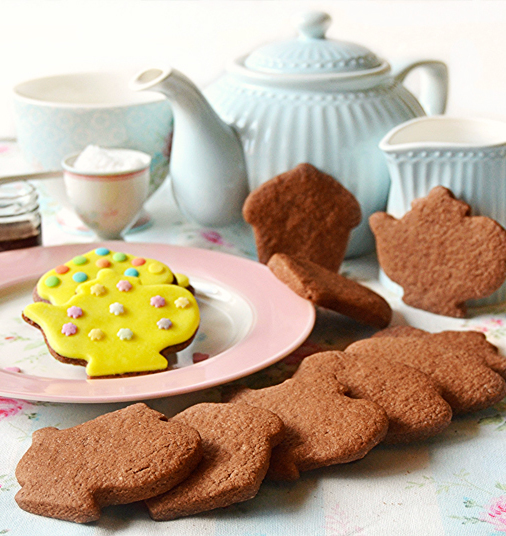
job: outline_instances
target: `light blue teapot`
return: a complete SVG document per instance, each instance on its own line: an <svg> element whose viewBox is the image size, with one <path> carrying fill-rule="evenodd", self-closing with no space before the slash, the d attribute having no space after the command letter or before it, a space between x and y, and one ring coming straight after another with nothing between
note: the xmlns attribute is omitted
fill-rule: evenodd
<svg viewBox="0 0 506 536"><path fill-rule="evenodd" d="M352 233L347 255L356 256L372 251L374 244L367 221L370 214L386 207L390 181L385 159L378 145L383 136L396 125L418 116L444 113L447 95L447 68L443 62L426 60L411 62L393 70L390 65L363 46L324 38L331 21L329 14L312 11L298 16L298 38L266 45L232 62L226 73L202 93L189 79L175 69L146 69L131 82L132 89L160 91L170 99L174 115L174 135L170 172L175 199L184 214L204 226L224 226L240 219L242 204L248 192L278 174L291 169L301 162L306 162L333 176L354 194L360 203L363 213L362 223ZM403 85L403 80L414 68L420 68L422 90L418 100Z"/></svg>

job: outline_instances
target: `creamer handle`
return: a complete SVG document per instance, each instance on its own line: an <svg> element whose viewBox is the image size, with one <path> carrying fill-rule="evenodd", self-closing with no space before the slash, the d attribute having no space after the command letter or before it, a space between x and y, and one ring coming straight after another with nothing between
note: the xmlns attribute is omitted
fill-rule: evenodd
<svg viewBox="0 0 506 536"><path fill-rule="evenodd" d="M436 60L419 60L400 63L394 67L392 69L395 80L402 83L410 72L419 68L421 69L420 86L420 93L417 97L420 103L427 115L434 115L443 114L446 107L448 92L448 68L444 62Z"/></svg>

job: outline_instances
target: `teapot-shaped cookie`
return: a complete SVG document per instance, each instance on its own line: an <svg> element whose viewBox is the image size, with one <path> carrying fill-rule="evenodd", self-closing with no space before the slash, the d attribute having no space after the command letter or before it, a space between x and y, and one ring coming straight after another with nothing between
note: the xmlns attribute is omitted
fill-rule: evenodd
<svg viewBox="0 0 506 536"><path fill-rule="evenodd" d="M394 72L388 63L363 46L324 38L331 19L327 13L307 12L299 17L298 38L266 45L231 63L226 74L201 93L191 81L175 69L148 69L139 74L131 83L132 89L161 91L170 99L174 114L174 135L170 172L174 197L184 214L203 225L222 226L240 218L242 203L248 192L276 175L291 169L301 162L309 163L340 181L360 202L364 220L352 233L347 256L359 255L373 250L374 241L366 223L370 214L385 209L390 181L385 159L378 147L379 141L393 127L416 116L444 113L447 94L447 70L445 64L438 61L424 60L408 63ZM420 68L422 77L420 102L403 85L403 80L414 68Z"/></svg>

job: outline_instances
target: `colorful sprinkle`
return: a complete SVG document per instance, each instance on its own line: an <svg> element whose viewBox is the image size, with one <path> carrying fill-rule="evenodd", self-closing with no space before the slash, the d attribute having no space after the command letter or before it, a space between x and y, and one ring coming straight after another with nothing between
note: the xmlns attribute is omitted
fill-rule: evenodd
<svg viewBox="0 0 506 536"><path fill-rule="evenodd" d="M72 277L72 278L75 282L80 283L84 282L88 279L88 275L86 273L82 272L76 272Z"/></svg>
<svg viewBox="0 0 506 536"><path fill-rule="evenodd" d="M127 260L127 254L118 252L113 255L113 260L119 262L123 262Z"/></svg>
<svg viewBox="0 0 506 536"><path fill-rule="evenodd" d="M70 269L68 266L64 265L59 265L54 269L56 273L62 275L68 272Z"/></svg>
<svg viewBox="0 0 506 536"><path fill-rule="evenodd" d="M151 263L148 267L148 271L153 274L159 274L163 273L164 269L164 267L162 264L158 263Z"/></svg>
<svg viewBox="0 0 506 536"><path fill-rule="evenodd" d="M93 341L102 340L105 334L101 329L95 328L96 329L92 329L88 334L88 337Z"/></svg>
<svg viewBox="0 0 506 536"><path fill-rule="evenodd" d="M74 257L72 262L76 265L78 265L78 266L86 264L88 261L88 259L84 256L81 255Z"/></svg>
<svg viewBox="0 0 506 536"><path fill-rule="evenodd" d="M144 264L145 264L146 260L143 258L138 257L133 259L132 258L131 264L134 266L140 266Z"/></svg>
<svg viewBox="0 0 506 536"><path fill-rule="evenodd" d="M174 303L177 308L185 308L189 306L190 305L190 301L187 299L189 298L181 297L177 299L176 299Z"/></svg>
<svg viewBox="0 0 506 536"><path fill-rule="evenodd" d="M9 367L5 367L4 370L9 372L20 373L21 371L22 370L18 367L13 366Z"/></svg>
<svg viewBox="0 0 506 536"><path fill-rule="evenodd" d="M76 334L77 332L77 326L76 326L72 323L67 323L62 326L62 328L61 332L66 336L71 336Z"/></svg>
<svg viewBox="0 0 506 536"><path fill-rule="evenodd" d="M95 251L96 254L100 256L105 256L109 254L110 252L110 250L106 248L97 248Z"/></svg>
<svg viewBox="0 0 506 536"><path fill-rule="evenodd" d="M127 328L123 328L118 331L117 335L120 340L131 340L133 336L133 332L129 329Z"/></svg>
<svg viewBox="0 0 506 536"><path fill-rule="evenodd" d="M166 318L161 318L157 323L158 328L166 330L171 328L172 327L172 323L170 319Z"/></svg>
<svg viewBox="0 0 506 536"><path fill-rule="evenodd" d="M198 363L206 360L209 359L210 355L206 353L196 352L194 352L192 357L193 363Z"/></svg>
<svg viewBox="0 0 506 536"><path fill-rule="evenodd" d="M150 305L157 308L163 307L166 305L166 301L162 296L156 295L158 296L155 296L150 299Z"/></svg>
<svg viewBox="0 0 506 536"><path fill-rule="evenodd" d="M95 264L96 264L97 267L102 268L107 268L111 266L111 264L109 260L105 259L98 259Z"/></svg>
<svg viewBox="0 0 506 536"><path fill-rule="evenodd" d="M98 284L98 283L91 286L90 289L91 294L98 296L104 295L106 293L106 289L102 284Z"/></svg>
<svg viewBox="0 0 506 536"><path fill-rule="evenodd" d="M45 283L46 286L51 288L55 287L59 285L61 281L60 280L57 276L48 276L50 277L46 278Z"/></svg>
<svg viewBox="0 0 506 536"><path fill-rule="evenodd" d="M113 303L109 306L109 312L117 316L117 315L124 314L125 310L123 305L117 302Z"/></svg>
<svg viewBox="0 0 506 536"><path fill-rule="evenodd" d="M72 306L67 309L67 316L71 318L78 318L82 316L83 315L83 311L80 307L74 306Z"/></svg>
<svg viewBox="0 0 506 536"><path fill-rule="evenodd" d="M129 281L125 280L120 280L117 284L116 286L119 291L123 292L127 292L131 290L132 289L132 285Z"/></svg>
<svg viewBox="0 0 506 536"><path fill-rule="evenodd" d="M125 270L124 275L135 277L138 277L139 275L139 271L134 268L127 268L129 269Z"/></svg>

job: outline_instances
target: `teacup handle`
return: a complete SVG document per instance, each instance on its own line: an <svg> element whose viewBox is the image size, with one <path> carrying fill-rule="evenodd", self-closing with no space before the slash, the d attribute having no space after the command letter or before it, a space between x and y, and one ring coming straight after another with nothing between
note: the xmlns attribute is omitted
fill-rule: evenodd
<svg viewBox="0 0 506 536"><path fill-rule="evenodd" d="M443 114L446 107L448 92L448 68L444 62L436 60L419 60L400 63L393 69L394 80L402 83L411 71L421 68L421 78L420 93L417 97L420 103L427 115L434 115Z"/></svg>

